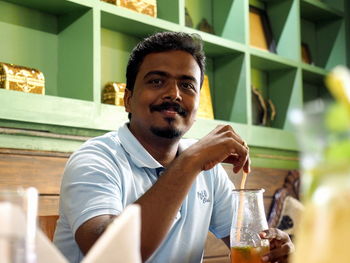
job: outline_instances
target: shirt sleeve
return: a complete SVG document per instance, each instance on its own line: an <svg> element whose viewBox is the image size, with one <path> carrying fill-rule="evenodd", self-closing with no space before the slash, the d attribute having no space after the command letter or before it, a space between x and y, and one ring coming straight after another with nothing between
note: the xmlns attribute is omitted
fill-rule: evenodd
<svg viewBox="0 0 350 263"><path fill-rule="evenodd" d="M218 238L223 238L230 235L231 220L233 213L232 190L235 188L233 184L226 173L223 167L219 163L214 171L214 184L215 188L214 193L214 204L209 230Z"/></svg>
<svg viewBox="0 0 350 263"><path fill-rule="evenodd" d="M97 143L90 143L73 154L66 166L62 182L61 189L60 210L66 218L71 229L74 235L80 225L93 217L105 214L118 215L121 213L122 209L121 195L120 178L118 175L120 172L110 152L107 151Z"/></svg>

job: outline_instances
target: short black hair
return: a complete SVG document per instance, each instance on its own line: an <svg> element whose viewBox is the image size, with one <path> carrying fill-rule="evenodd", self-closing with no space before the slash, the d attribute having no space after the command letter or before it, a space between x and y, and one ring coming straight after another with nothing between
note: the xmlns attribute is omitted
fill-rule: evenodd
<svg viewBox="0 0 350 263"><path fill-rule="evenodd" d="M197 34L189 34L182 32L158 32L146 38L137 44L135 48L132 51L128 63L126 73L126 87L128 90L133 91L137 74L140 66L144 59L147 55L153 53L170 51L175 50L179 50L187 52L192 55L198 64L200 68L201 72L201 76L200 85L202 85L204 77L205 65L205 55L203 49L203 43L201 37Z"/></svg>

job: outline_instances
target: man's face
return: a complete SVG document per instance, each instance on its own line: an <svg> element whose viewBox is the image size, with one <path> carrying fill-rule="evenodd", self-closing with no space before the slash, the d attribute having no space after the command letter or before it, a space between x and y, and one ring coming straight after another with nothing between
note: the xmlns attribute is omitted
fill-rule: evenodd
<svg viewBox="0 0 350 263"><path fill-rule="evenodd" d="M126 111L132 114L130 125L130 129L135 135L142 136L155 135L166 138L177 138L182 136L193 124L199 103L200 83L201 72L198 64L191 54L183 51L168 51L148 54L144 59L137 74L133 91L126 90L125 99L125 103Z"/></svg>

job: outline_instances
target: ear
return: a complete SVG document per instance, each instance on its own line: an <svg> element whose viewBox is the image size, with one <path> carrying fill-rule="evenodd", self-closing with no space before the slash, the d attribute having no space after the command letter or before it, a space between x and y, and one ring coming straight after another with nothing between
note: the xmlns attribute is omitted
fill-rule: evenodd
<svg viewBox="0 0 350 263"><path fill-rule="evenodd" d="M131 111L131 103L132 91L128 90L130 89L125 89L124 98L125 111L130 113Z"/></svg>

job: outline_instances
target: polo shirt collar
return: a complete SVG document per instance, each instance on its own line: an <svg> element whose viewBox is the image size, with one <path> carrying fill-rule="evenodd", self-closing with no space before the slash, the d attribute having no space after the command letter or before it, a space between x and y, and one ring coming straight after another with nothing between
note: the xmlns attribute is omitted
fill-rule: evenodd
<svg viewBox="0 0 350 263"><path fill-rule="evenodd" d="M119 128L118 132L118 136L120 140L122 146L125 150L130 156L136 166L141 167L145 167L153 169L157 168L162 167L162 165L150 155L148 151L144 148L134 135L132 134L127 125L127 123L126 123L121 127Z"/></svg>
<svg viewBox="0 0 350 263"><path fill-rule="evenodd" d="M149 153L141 144L137 139L131 132L128 127L128 123L126 123L121 127L119 128L118 132L118 136L120 140L122 146L129 155L135 164L140 167L145 167L153 169L158 168L163 168L163 166L149 154ZM181 138L178 151L180 153L189 146L185 142Z"/></svg>

